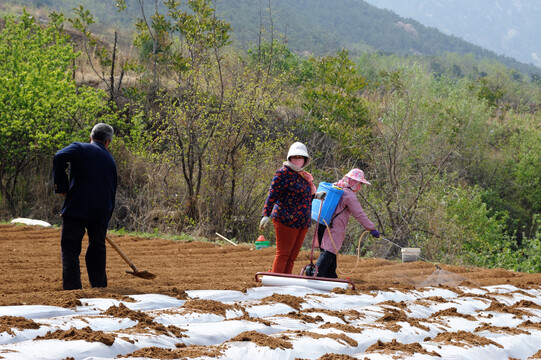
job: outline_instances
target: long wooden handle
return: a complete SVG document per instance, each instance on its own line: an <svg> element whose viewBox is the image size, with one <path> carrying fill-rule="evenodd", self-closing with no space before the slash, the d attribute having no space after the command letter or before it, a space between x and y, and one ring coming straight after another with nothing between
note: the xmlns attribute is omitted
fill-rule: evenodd
<svg viewBox="0 0 541 360"><path fill-rule="evenodd" d="M239 246L236 243L228 239L222 235L216 232L215 234L224 240L225 240L232 244L236 246Z"/></svg>
<svg viewBox="0 0 541 360"><path fill-rule="evenodd" d="M135 266L131 261L111 238L107 235L106 234L106 239L109 243L120 255L132 269L136 272L138 272L137 268Z"/></svg>

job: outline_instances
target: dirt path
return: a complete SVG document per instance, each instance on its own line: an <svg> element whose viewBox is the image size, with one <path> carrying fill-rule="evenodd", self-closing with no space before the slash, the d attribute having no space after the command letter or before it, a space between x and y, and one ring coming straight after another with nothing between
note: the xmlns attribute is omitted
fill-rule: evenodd
<svg viewBox="0 0 541 360"><path fill-rule="evenodd" d="M83 240L83 251L81 257L81 267L83 290L71 291L61 291L60 230L36 226L0 225L0 305L39 304L69 307L75 305L79 298L106 297L120 298L126 295L148 293L157 293L183 298L185 290L207 289L228 290L244 290L258 285L253 278L256 272L267 271L271 268L275 253L275 248L255 250L253 246L245 245L216 244L208 242L177 242L159 239L146 239L129 236L112 236L112 238L137 266L139 270L146 270L157 275L155 280L145 280L126 273L130 268L112 248L108 246L107 259L107 268L109 287L105 289L90 289L84 263L84 256L87 240ZM356 285L359 290L373 289L408 288L429 285L455 286L469 282L479 286L502 284L512 284L518 287L525 288L541 286L541 274L518 273L500 269L488 269L442 266L443 271L437 271L434 265L423 262L403 263L363 257L353 273L348 276ZM339 265L346 273L353 269L357 261L357 257L340 255ZM298 274L303 266L309 262L309 251L302 251L298 258L293 272Z"/></svg>

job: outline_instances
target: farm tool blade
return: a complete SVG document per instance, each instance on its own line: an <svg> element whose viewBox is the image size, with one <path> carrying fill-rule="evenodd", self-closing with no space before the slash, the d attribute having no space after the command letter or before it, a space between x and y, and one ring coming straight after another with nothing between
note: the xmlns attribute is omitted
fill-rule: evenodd
<svg viewBox="0 0 541 360"><path fill-rule="evenodd" d="M106 235L106 239L109 243L119 254L124 260L133 270L133 271L126 270L126 273L145 279L153 279L157 276L144 270L142 271L138 270L131 260L124 253L118 246L109 236L110 235Z"/></svg>

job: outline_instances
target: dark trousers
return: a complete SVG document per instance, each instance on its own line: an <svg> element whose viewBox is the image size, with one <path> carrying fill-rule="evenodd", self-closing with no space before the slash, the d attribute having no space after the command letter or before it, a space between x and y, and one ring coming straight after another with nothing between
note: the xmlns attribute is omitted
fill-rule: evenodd
<svg viewBox="0 0 541 360"><path fill-rule="evenodd" d="M85 259L89 280L92 287L107 287L106 266L106 253L105 238L107 231L107 227L96 223L89 222L79 218L63 217L61 236L61 251L63 275L63 290L82 289L79 258L81 252L82 240L86 230L88 232L89 244L85 255Z"/></svg>
<svg viewBox="0 0 541 360"><path fill-rule="evenodd" d="M337 259L336 255L331 252L326 250L322 250L316 263L317 269L318 267L318 272L317 276L319 277L334 278L338 277L336 272L337 266Z"/></svg>
<svg viewBox="0 0 541 360"><path fill-rule="evenodd" d="M337 266L336 254L326 250L321 250L319 257L316 263L318 270L317 276L319 277L334 278L338 277L336 272ZM319 223L318 228L318 241L320 247L323 237L324 233L327 229L325 225Z"/></svg>

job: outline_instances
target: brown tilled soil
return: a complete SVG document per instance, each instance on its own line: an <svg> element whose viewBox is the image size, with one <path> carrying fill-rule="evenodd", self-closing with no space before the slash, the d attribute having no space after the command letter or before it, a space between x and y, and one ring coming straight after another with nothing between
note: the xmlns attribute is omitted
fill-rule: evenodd
<svg viewBox="0 0 541 360"><path fill-rule="evenodd" d="M83 290L63 291L61 285L60 229L35 226L11 225L0 225L0 305L38 304L71 307L80 305L79 298L110 297L129 301L129 294L157 293L186 299L184 291L202 289L245 290L259 285L254 279L256 272L267 271L271 268L275 253L274 247L256 251L252 245L217 244L210 242L178 242L160 239L145 239L132 236L110 236L135 264L140 271L145 270L158 276L153 280L147 280L128 274L124 270L131 270L114 249L108 247L107 257L108 289L92 289L89 285L84 262L84 256L87 239L83 240L83 251L81 255L81 266ZM437 270L433 264L422 262L403 263L363 257L354 272L348 276L356 285L358 290L364 290L412 288L429 285L437 285L453 287L460 284L468 286L481 286L501 284L511 284L521 288L537 287L541 285L541 274L527 274L498 269L491 270L442 265L442 270ZM355 256L339 255L339 267L348 273L355 267L357 260ZM302 251L297 259L294 272L298 274L303 266L309 262L310 251Z"/></svg>

